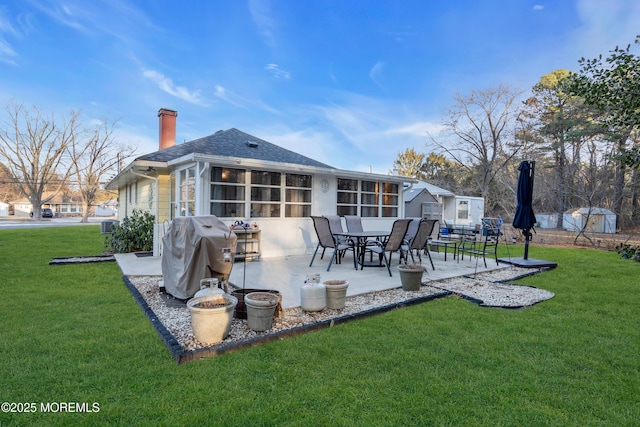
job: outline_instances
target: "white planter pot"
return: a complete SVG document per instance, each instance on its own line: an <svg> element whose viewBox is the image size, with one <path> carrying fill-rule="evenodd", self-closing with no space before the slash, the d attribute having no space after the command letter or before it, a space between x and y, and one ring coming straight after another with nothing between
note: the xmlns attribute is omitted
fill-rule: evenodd
<svg viewBox="0 0 640 427"><path fill-rule="evenodd" d="M343 309L345 305L347 289L349 285L349 282L344 280L331 280L323 282L326 290L326 302L327 308L332 309Z"/></svg>
<svg viewBox="0 0 640 427"><path fill-rule="evenodd" d="M228 336L230 329L235 307L237 304L237 298L228 294L211 294L204 296L190 299L187 303L191 316L192 329L197 340L204 344L215 344L220 342Z"/></svg>

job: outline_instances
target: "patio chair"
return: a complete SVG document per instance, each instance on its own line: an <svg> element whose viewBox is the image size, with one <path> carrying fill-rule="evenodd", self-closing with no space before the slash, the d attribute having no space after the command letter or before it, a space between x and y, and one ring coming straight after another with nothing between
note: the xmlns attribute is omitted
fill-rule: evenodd
<svg viewBox="0 0 640 427"><path fill-rule="evenodd" d="M342 258L347 250L352 250L354 253L354 268L356 268L356 258L354 245L350 243L345 244L339 243L335 236L333 236L330 227L329 219L325 217L311 216L318 239L318 243L315 250L311 261L308 267L311 267L315 259L317 253L320 247L323 248L322 253L320 258L322 259L327 248L333 249L333 253L327 269L329 271L335 258L336 263L340 263Z"/></svg>
<svg viewBox="0 0 640 427"><path fill-rule="evenodd" d="M344 215L345 221L346 223L347 231L352 232L363 232L362 220L360 216L354 215ZM364 245L376 245L377 240L367 239Z"/></svg>
<svg viewBox="0 0 640 427"><path fill-rule="evenodd" d="M407 257L409 249L410 242L414 239L418 231L419 225L422 218L410 218L411 220L408 227L407 231L403 240L403 244L400 252L401 260L404 258L406 263L408 261L406 257Z"/></svg>
<svg viewBox="0 0 640 427"><path fill-rule="evenodd" d="M401 251L403 242L411 219L399 219L394 221L390 235L383 241L378 243L374 246L365 246L361 254L361 268L364 267L364 257L366 252L376 253L379 257L379 263L375 266L383 266L382 262L383 258L390 276L392 276L390 266L392 253ZM389 251L389 258L385 255Z"/></svg>
<svg viewBox="0 0 640 427"><path fill-rule="evenodd" d="M484 224L484 218L483 220L483 227L479 236L474 239L464 239L459 245L457 250L458 258L458 262L462 259L464 259L464 254L471 256L479 257L482 256L485 268L487 268L486 255L493 256L498 266L499 262L497 256L497 249L499 242L499 237L501 234L500 226L493 224Z"/></svg>
<svg viewBox="0 0 640 427"><path fill-rule="evenodd" d="M416 262L413 254L414 250L417 253L420 263L422 262L421 256L421 252L424 252L429 258L433 271L435 269L427 244L435 226L438 221L436 220L418 220L418 229L413 237L407 240L406 245L403 245L403 251L412 257L412 262ZM407 263L407 255L404 255L405 259ZM409 230L406 235L409 236L410 232Z"/></svg>
<svg viewBox="0 0 640 427"><path fill-rule="evenodd" d="M354 215L344 215L345 220L346 224L347 230L351 232L359 232L363 231L362 220L360 216Z"/></svg>
<svg viewBox="0 0 640 427"><path fill-rule="evenodd" d="M324 217L328 219L330 228L332 234L345 232L342 226L342 221L340 216L336 215L324 215ZM338 240L339 243L344 244L350 244L347 238L343 236L335 236Z"/></svg>

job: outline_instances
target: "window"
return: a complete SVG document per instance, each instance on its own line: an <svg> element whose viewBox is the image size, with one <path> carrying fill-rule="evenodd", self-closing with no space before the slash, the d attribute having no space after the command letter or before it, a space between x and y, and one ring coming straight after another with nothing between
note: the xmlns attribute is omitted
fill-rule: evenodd
<svg viewBox="0 0 640 427"><path fill-rule="evenodd" d="M238 169L215 167L211 167L211 191L210 214L220 217L245 217L245 179L246 171L243 169Z"/></svg>
<svg viewBox="0 0 640 427"><path fill-rule="evenodd" d="M379 189L378 182L372 181L362 181L361 206L361 217L378 217L379 207Z"/></svg>
<svg viewBox="0 0 640 427"><path fill-rule="evenodd" d="M252 170L212 167L211 171L210 210L211 214L221 217L281 218L284 212L284 217L307 217L311 215L312 185L312 176L301 174L287 174L279 172L260 170Z"/></svg>
<svg viewBox="0 0 640 427"><path fill-rule="evenodd" d="M178 194L178 198L177 203L179 216L195 216L195 191L196 171L194 166L190 168L179 171Z"/></svg>
<svg viewBox="0 0 640 427"><path fill-rule="evenodd" d="M338 178L337 205L337 211L338 215L357 215L359 208L361 217L397 217L399 210L399 184L386 182L350 179Z"/></svg>
<svg viewBox="0 0 640 427"><path fill-rule="evenodd" d="M470 201L464 200L460 200L459 202L458 200L457 213L457 219L460 220L464 220L468 219L469 209L468 210L469 202Z"/></svg>
<svg viewBox="0 0 640 427"><path fill-rule="evenodd" d="M338 178L337 207L337 213L339 216L350 215L358 215L358 180Z"/></svg>
<svg viewBox="0 0 640 427"><path fill-rule="evenodd" d="M312 179L311 175L291 174L286 174L285 181L285 190L286 194L285 199L285 217L307 217L311 215L311 193Z"/></svg>
<svg viewBox="0 0 640 427"><path fill-rule="evenodd" d="M251 171L251 217L280 217L281 185L281 173L277 172L259 171Z"/></svg>
<svg viewBox="0 0 640 427"><path fill-rule="evenodd" d="M397 217L398 213L399 195L398 197L399 185L395 183L385 183L381 183L382 193L382 217Z"/></svg>
<svg viewBox="0 0 640 427"><path fill-rule="evenodd" d="M170 211L169 213L171 221L174 217L175 219L176 205L176 193L175 195L176 187L176 175L174 171L170 175Z"/></svg>

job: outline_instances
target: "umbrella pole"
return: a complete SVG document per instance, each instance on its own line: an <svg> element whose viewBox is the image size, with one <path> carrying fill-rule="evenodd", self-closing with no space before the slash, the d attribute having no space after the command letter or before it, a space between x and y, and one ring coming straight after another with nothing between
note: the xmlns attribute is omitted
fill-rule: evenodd
<svg viewBox="0 0 640 427"><path fill-rule="evenodd" d="M524 254L524 255L523 259L526 260L528 259L529 241L531 240L532 235L529 229L522 230L525 237Z"/></svg>

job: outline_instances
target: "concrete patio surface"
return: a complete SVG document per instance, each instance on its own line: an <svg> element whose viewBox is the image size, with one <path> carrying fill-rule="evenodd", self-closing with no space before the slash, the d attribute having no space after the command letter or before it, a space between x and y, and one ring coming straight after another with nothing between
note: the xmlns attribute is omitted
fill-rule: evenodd
<svg viewBox="0 0 640 427"><path fill-rule="evenodd" d="M234 263L230 279L231 284L239 288L249 288L277 290L282 294L282 304L284 308L300 306L300 288L308 276L319 273L321 281L330 280L345 280L349 281L348 296L401 287L399 273L396 269L398 262L398 254L393 254L391 269L393 276L389 277L386 267L366 267L362 270L353 268L353 258L347 255L341 264L333 264L330 271L326 271L330 255L327 250L324 259L320 259L320 255L316 256L313 266L309 267L312 255L262 258L248 262L238 261ZM502 263L496 265L495 259L487 259L487 269L481 259L466 257L458 262L449 253L445 263L444 253L431 252L435 269L432 269L427 257L423 256L422 264L427 267L427 272L423 278L423 282L435 281L455 277L512 267ZM139 257L132 253L115 255L116 260L124 276L162 276L161 257Z"/></svg>

